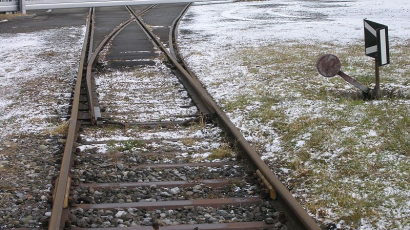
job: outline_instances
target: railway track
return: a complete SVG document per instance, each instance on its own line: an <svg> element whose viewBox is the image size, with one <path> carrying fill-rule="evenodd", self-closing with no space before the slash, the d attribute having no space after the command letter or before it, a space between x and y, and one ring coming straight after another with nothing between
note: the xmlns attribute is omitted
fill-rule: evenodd
<svg viewBox="0 0 410 230"><path fill-rule="evenodd" d="M90 229L103 228L114 229L127 227L134 229L275 229L319 229L315 222L311 219L272 173L199 83L181 64L182 62L174 51L176 25L189 5L177 4L166 4L147 7L126 7L91 9L89 13L87 31L73 99L73 104L66 144L59 177L55 183L52 214L48 229Z"/></svg>

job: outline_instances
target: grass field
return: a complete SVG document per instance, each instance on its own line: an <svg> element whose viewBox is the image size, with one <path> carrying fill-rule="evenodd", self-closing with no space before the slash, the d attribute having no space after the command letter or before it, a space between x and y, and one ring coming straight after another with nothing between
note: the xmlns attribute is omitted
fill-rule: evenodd
<svg viewBox="0 0 410 230"><path fill-rule="evenodd" d="M268 3L248 3L240 7L251 13L246 14L231 4L226 9L221 6L214 10L207 6L195 8L187 16L181 28L181 47L185 58L209 91L271 168L312 216L322 224L335 223L341 229L410 229L410 187L408 180L410 169L410 60L409 39L390 38L391 65L380 67L381 89L381 98L377 100L364 100L361 91L344 81L341 77L325 78L318 73L315 66L317 60L322 54L331 53L339 57L342 63L342 71L366 85L372 88L375 82L374 59L364 55L364 42L356 39L346 42L332 42L325 39L314 41L295 39L277 38L259 30L271 31L269 21L252 20L251 25L248 19L258 17L257 11L275 13L272 18L277 16L274 10L281 7ZM203 14L212 20L211 25L201 25ZM255 13L250 9L255 6Z"/></svg>
<svg viewBox="0 0 410 230"><path fill-rule="evenodd" d="M363 100L359 90L351 86L339 77L325 78L317 74L314 64L324 46L334 49L330 44L300 45L279 45L244 49L228 55L232 57L244 57L241 66L248 68L247 83L251 92L240 93L231 98L225 98L221 104L231 115L241 114L250 134L257 135L254 146L264 153L266 162L270 164L305 205L309 211L320 219L329 218L336 222L344 221L348 226L358 229L364 219L377 229L381 217L394 221L387 226L399 229L409 224L405 216L401 217L396 214L405 211L408 204L410 187L406 179L410 170L410 109L408 76L410 75L407 44L392 46L392 64L381 68L382 84L382 98L378 100ZM344 71L370 87L374 84L373 60L364 56L362 45L352 45L337 54L343 62ZM280 151L266 153L266 146L278 140ZM274 138L264 131L267 129L275 132ZM233 83L228 81L220 85Z"/></svg>

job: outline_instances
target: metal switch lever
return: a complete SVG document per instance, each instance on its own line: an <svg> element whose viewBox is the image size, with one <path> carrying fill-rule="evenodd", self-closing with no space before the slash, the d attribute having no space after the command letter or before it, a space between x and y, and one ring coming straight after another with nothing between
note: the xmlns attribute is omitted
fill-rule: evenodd
<svg viewBox="0 0 410 230"><path fill-rule="evenodd" d="M362 84L346 74L341 71L341 63L339 59L335 55L331 54L325 54L327 55L322 55L318 60L316 65L318 72L322 75L326 77L332 77L336 75L340 76L346 81L362 91L365 95L365 97L368 97L371 92L370 88Z"/></svg>

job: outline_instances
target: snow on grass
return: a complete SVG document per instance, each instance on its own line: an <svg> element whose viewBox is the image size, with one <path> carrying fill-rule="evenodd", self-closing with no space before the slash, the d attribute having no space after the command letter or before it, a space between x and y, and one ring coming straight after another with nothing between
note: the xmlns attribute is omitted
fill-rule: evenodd
<svg viewBox="0 0 410 230"><path fill-rule="evenodd" d="M70 85L72 85L76 75L76 66L78 65L79 51L81 50L81 38L84 32L83 28L70 27L43 31L39 32L15 34L4 34L0 35L0 58L2 61L0 64L0 121L1 130L0 135L2 139L10 135L19 135L23 133L37 133L42 132L52 127L58 126L60 121L59 116L66 115L71 91ZM64 92L68 93L68 96Z"/></svg>
<svg viewBox="0 0 410 230"><path fill-rule="evenodd" d="M63 137L67 126L66 119L69 111L68 106L70 102L73 83L76 77L80 53L85 32L83 27L67 27L58 29L45 30L37 32L12 34L6 33L0 33L0 177L0 228L38 227L45 215L49 216L51 206L47 204L47 198L52 186L51 182L58 174L56 159L60 143L55 137Z"/></svg>
<svg viewBox="0 0 410 230"><path fill-rule="evenodd" d="M410 31L410 2L402 0L386 1L357 0L353 1L315 1L279 0L281 1L198 3L191 7L180 26L179 43L183 56L214 98L219 103L242 132L310 214L323 224L334 223L341 229L410 229L408 219L410 215L410 187L407 182L410 171L410 118L410 63L409 59ZM342 62L342 71L370 87L374 87L374 61L364 55L363 18L389 25L391 65L380 67L382 99L373 101L363 101L359 90L348 84L339 77L325 78L318 74L315 67L317 58L324 53L334 53Z"/></svg>

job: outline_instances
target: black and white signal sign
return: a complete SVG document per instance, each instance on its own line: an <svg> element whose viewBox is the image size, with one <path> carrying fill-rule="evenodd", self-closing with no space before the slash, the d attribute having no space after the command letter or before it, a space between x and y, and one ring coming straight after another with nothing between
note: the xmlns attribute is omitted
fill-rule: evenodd
<svg viewBox="0 0 410 230"><path fill-rule="evenodd" d="M388 36L388 27L384 25L364 19L364 24L365 46L365 55L378 59L378 66L382 66L390 63L389 49Z"/></svg>

